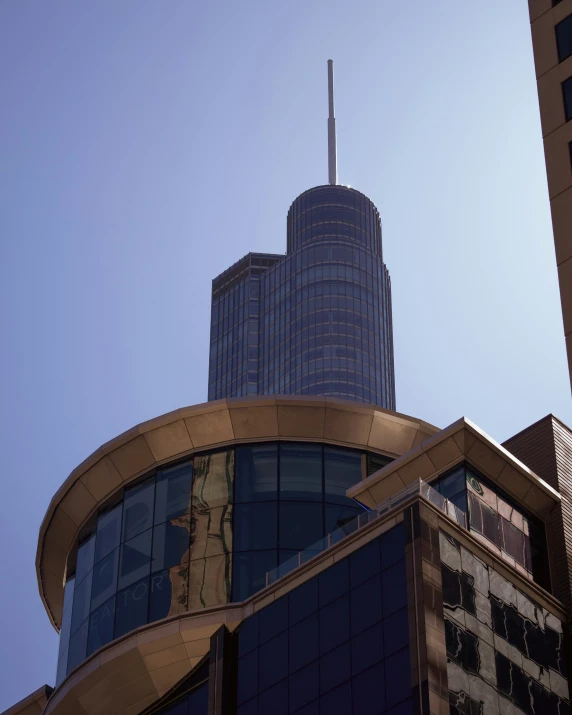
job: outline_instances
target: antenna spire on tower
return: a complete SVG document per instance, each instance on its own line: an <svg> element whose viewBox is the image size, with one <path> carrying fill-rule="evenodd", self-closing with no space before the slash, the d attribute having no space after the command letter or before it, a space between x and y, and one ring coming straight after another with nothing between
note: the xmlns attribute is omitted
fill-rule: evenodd
<svg viewBox="0 0 572 715"><path fill-rule="evenodd" d="M329 185L337 185L337 160L336 135L334 109L334 92L333 69L333 60L328 60L328 90L329 106L328 129L328 163Z"/></svg>

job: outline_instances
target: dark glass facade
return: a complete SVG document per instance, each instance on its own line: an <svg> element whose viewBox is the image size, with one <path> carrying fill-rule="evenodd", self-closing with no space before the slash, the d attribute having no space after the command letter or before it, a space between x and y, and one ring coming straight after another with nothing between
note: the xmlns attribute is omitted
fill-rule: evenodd
<svg viewBox="0 0 572 715"><path fill-rule="evenodd" d="M302 715L395 715L412 712L404 527L400 524L249 618L242 625L238 633L238 670L237 715L288 715L293 712Z"/></svg>
<svg viewBox="0 0 572 715"><path fill-rule="evenodd" d="M68 561L57 673L58 684L76 666L103 645L145 624L180 613L245 599L266 585L266 573L299 551L304 550L360 513L363 508L345 496L346 490L366 476L367 469L391 458L327 445L290 442L238 445L234 448L195 455L186 462L159 470L124 490L85 527L80 543Z"/></svg>
<svg viewBox="0 0 572 715"><path fill-rule="evenodd" d="M306 191L293 202L287 218L287 252L285 256L250 254L213 281L209 378L209 400L255 394L316 395L336 396L395 409L390 277L382 258L381 224L378 211L369 199L356 190L341 186L321 186Z"/></svg>

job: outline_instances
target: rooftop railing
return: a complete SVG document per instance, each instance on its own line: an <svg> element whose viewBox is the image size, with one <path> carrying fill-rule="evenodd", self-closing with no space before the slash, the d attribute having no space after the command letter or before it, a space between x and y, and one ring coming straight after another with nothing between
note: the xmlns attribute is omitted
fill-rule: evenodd
<svg viewBox="0 0 572 715"><path fill-rule="evenodd" d="M418 479L406 488L392 496L370 511L365 511L335 530L266 573L266 587L313 558L374 521L385 515L410 498L413 494L419 494L464 528L468 528L466 513L422 480Z"/></svg>

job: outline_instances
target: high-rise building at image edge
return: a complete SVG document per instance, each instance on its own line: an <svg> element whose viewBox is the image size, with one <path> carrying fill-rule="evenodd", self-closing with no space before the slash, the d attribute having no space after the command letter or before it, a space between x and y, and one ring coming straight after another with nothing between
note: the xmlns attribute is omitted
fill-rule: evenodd
<svg viewBox="0 0 572 715"><path fill-rule="evenodd" d="M382 715L568 715L572 584L572 430L550 414L500 445L464 416L444 429L394 411L389 282L381 258L380 220L368 199L336 184L333 108L330 101L329 140L330 185L301 194L290 210L287 257L250 255L214 281L213 328L209 403L186 407L138 425L99 448L68 476L50 503L39 533L36 567L40 595L50 621L59 633L59 651L54 656L54 687L44 685L7 710L4 715ZM323 241L313 217L314 209L330 216L349 207L353 200L352 237L330 232ZM353 308L319 302L293 327L307 287L308 299L353 298ZM365 358L374 344L386 351L378 373ZM357 237L358 215L370 213L371 224ZM240 357L233 367L229 340ZM368 323L358 322L367 305Z"/></svg>

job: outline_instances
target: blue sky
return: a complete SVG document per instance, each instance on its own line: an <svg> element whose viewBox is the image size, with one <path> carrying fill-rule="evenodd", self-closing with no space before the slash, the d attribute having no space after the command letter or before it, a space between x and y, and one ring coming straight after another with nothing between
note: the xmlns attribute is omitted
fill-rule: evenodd
<svg viewBox="0 0 572 715"><path fill-rule="evenodd" d="M34 564L38 528L51 497L70 471L99 445L137 423L175 408L206 400L211 279L248 251L284 252L287 208L299 192L327 181L327 58L335 61L339 179L372 197L383 218L385 260L392 276L398 409L443 427L465 414L499 442L551 411L570 424L572 417L527 9L522 0L441 1L321 0L192 2L188 0L4 0L0 5L0 201L2 322L1 427L4 474L0 521L0 561L3 565L0 711L55 676L57 640L38 597Z"/></svg>

